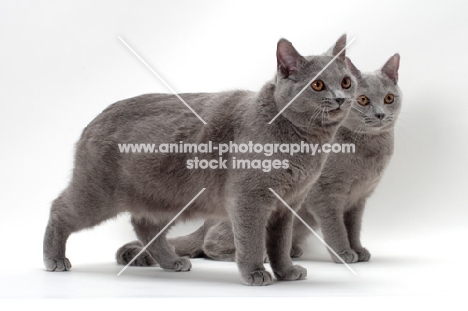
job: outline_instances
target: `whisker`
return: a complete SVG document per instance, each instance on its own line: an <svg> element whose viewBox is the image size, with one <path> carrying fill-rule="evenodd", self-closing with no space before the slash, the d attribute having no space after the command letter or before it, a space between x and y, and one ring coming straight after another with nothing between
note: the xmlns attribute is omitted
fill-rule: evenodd
<svg viewBox="0 0 468 311"><path fill-rule="evenodd" d="M315 121L318 116L320 113L320 109L319 107L315 107L314 111L312 113L311 117L309 121L309 126L311 125L313 121Z"/></svg>

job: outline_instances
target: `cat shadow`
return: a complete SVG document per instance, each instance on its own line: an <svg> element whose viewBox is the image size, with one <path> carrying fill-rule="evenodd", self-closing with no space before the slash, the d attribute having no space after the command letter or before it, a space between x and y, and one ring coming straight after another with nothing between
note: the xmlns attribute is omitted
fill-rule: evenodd
<svg viewBox="0 0 468 311"><path fill-rule="evenodd" d="M194 282L199 283L212 283L221 284L219 283L233 284L240 283L238 272L236 265L232 263L232 270L225 269L221 272L218 270L207 270L206 267L197 267L197 262L204 259L191 259L193 266L191 270L186 272L177 272L165 270L158 266L144 267L129 267L122 272L119 277L118 273L125 267L114 263L105 263L78 265L74 266L70 272L75 274L84 275L103 276L110 277L115 276L116 280L127 282L154 282L155 280L162 281L160 280L168 281L172 280L182 281L186 283Z"/></svg>
<svg viewBox="0 0 468 311"><path fill-rule="evenodd" d="M278 281L275 277L272 286L258 287L243 286L240 280L238 269L234 262L215 262L203 265L204 258L192 259L193 268L188 272L176 272L164 270L157 266L147 267L128 267L120 276L116 275L125 267L112 262L90 263L77 263L70 272L62 273L56 273L44 272L47 278L56 281L65 279L88 284L99 284L95 287L98 292L100 286L115 288L133 288L133 290L119 295L138 296L147 294L146 289L158 288L166 283L169 289L161 294L170 296L197 297L228 296L233 297L241 296L284 297L306 297L320 295L326 292L332 292L336 291L344 293L353 291L353 287L359 280L349 276L347 271L343 272L344 277L329 277L322 274L317 275L314 270L318 267L308 267L307 263L313 263L313 261L304 261L300 263L310 271L307 279L299 281ZM330 262L330 267L340 268L337 264ZM271 272L270 264L266 264L266 269ZM181 290L173 292L174 285ZM111 289L111 293L102 293L102 295L114 295Z"/></svg>
<svg viewBox="0 0 468 311"><path fill-rule="evenodd" d="M305 254L300 257L291 259L295 262L298 261L314 262L327 263L325 262L334 263L330 257L325 255L315 255Z"/></svg>
<svg viewBox="0 0 468 311"><path fill-rule="evenodd" d="M422 264L426 264L434 262L436 262L435 260L428 258L403 257L403 256L399 257L393 256L388 257L382 256L380 257L375 257L371 258L369 262L363 263L364 264L390 264L407 265Z"/></svg>
<svg viewBox="0 0 468 311"><path fill-rule="evenodd" d="M373 256L370 261L364 262L349 263L350 266L357 266L389 264L407 265L420 264L427 264L435 261L428 258L403 257L391 256ZM306 254L299 258L294 258L293 261L296 262L308 262L329 263L332 265L339 265L342 263L335 263L329 256L325 255L312 255Z"/></svg>

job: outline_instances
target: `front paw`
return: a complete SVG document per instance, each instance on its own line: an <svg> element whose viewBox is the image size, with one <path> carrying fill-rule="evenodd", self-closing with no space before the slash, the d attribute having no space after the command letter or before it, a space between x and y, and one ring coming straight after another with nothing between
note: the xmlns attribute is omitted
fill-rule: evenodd
<svg viewBox="0 0 468 311"><path fill-rule="evenodd" d="M358 249L354 249L358 256L358 262L365 262L370 260L371 256L370 252L365 248L360 248Z"/></svg>
<svg viewBox="0 0 468 311"><path fill-rule="evenodd" d="M345 250L337 253L343 260L346 263L354 263L358 261L358 255L354 250L350 249L349 250ZM332 255L332 258L335 263L342 263L342 261L334 255Z"/></svg>
<svg viewBox="0 0 468 311"><path fill-rule="evenodd" d="M302 280L306 278L307 274L307 269L304 268L298 265L294 265L289 267L283 271L279 272L275 271L275 276L276 276L278 280L287 281Z"/></svg>
<svg viewBox="0 0 468 311"><path fill-rule="evenodd" d="M270 285L272 282L272 277L270 273L264 270L256 270L258 271L254 271L242 276L241 278L243 283L250 286L261 286Z"/></svg>
<svg viewBox="0 0 468 311"><path fill-rule="evenodd" d="M63 257L61 258L44 258L44 264L48 272L49 271L61 272L64 271L69 271L72 267L70 262L67 258Z"/></svg>

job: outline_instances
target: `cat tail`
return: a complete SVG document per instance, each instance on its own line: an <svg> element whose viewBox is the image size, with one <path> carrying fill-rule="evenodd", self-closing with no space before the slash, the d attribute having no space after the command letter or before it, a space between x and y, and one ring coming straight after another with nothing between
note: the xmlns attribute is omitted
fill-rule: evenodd
<svg viewBox="0 0 468 311"><path fill-rule="evenodd" d="M179 237L168 239L168 242L174 247L176 255L183 256L187 256L191 258L206 257L203 249L204 241L207 232L209 228L213 226L217 222L208 220L203 223L204 224L195 231L187 235Z"/></svg>

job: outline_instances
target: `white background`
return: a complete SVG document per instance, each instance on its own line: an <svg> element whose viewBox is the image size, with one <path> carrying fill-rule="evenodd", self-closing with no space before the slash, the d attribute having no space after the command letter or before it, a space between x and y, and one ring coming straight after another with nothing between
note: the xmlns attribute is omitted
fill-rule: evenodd
<svg viewBox="0 0 468 311"><path fill-rule="evenodd" d="M99 1L4 1L0 2L0 146L1 198L0 234L2 242L0 298L93 298L262 296L277 297L299 296L304 297L418 297L427 302L427 298L462 297L467 273L465 266L467 229L467 109L468 5L463 1L326 1L267 1L258 3L234 1ZM311 237L307 254L299 262L309 270L307 281L275 284L264 289L240 286L235 264L195 259L190 273L170 273L157 269L130 268L117 279L119 268L114 262L115 249L134 238L127 214L91 230L73 235L69 241L67 254L74 266L70 273L45 273L42 263L42 237L47 220L50 203L67 184L71 173L74 144L83 129L96 115L113 102L145 93L169 91L126 48L117 38L121 36L178 92L199 92L241 89L257 90L274 75L276 67L275 50L278 39L285 36L304 55L323 53L344 32L357 39L346 53L362 71L374 71L395 53L401 53L400 86L404 95L403 108L397 127L395 155L377 191L369 202L364 221L363 241L373 255L371 262L352 265L359 276L354 276L345 267L331 262L323 247ZM191 231L197 224L179 225L171 234Z"/></svg>

